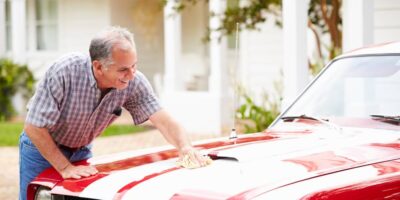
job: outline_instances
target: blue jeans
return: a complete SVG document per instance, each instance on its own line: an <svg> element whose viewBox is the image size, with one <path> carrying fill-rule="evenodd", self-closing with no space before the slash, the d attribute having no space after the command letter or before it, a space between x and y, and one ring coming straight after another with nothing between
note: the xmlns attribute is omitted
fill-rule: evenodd
<svg viewBox="0 0 400 200"><path fill-rule="evenodd" d="M20 187L19 200L25 200L27 197L27 187L30 182L38 175L47 168L51 167L50 163L45 159L37 149L25 132L20 135L19 146L19 160L20 182ZM91 144L88 145L77 150L73 152L60 148L61 152L72 162L88 159L88 158L92 157L91 148Z"/></svg>

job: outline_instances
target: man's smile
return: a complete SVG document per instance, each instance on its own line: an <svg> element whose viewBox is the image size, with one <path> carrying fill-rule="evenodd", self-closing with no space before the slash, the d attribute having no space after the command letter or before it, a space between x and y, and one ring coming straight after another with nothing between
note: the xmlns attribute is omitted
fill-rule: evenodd
<svg viewBox="0 0 400 200"><path fill-rule="evenodd" d="M130 81L128 80L124 81L126 80L121 80L120 78L120 82L124 83L125 84L126 84Z"/></svg>

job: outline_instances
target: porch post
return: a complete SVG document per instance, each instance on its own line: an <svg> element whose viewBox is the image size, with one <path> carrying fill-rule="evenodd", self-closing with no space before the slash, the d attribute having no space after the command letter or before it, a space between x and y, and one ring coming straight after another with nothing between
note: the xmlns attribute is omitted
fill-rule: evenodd
<svg viewBox="0 0 400 200"><path fill-rule="evenodd" d="M215 15L211 16L209 21L210 25L209 25L211 30L210 37L210 72L209 87L211 93L220 94L221 92L221 77L222 73L221 66L222 68L223 49L223 45L221 41L219 41L221 34L219 31L215 31L215 29L219 28L221 24L220 18L221 17L217 16L223 12L223 6L227 2L224 0L209 0L209 9L211 13L215 13Z"/></svg>
<svg viewBox="0 0 400 200"><path fill-rule="evenodd" d="M231 78L227 72L227 67L225 64L226 43L226 39L221 38L221 32L215 30L221 26L221 19L219 15L223 13L226 8L227 0L209 0L209 12L215 14L210 17L209 22L209 26L211 31L210 36L210 44L209 48L210 66L209 91L215 102L217 108L214 112L218 121L219 126L216 132L220 133L230 128L232 128L233 120L231 116L233 111L231 103L233 99L232 98L229 91L231 90L230 85L227 80Z"/></svg>
<svg viewBox="0 0 400 200"><path fill-rule="evenodd" d="M171 92L177 89L175 77L176 75L176 70L179 65L179 61L181 56L181 17L180 13L177 13L173 8L175 4L175 0L168 0L166 5L164 8L164 47L165 64L164 87L164 92Z"/></svg>
<svg viewBox="0 0 400 200"><path fill-rule="evenodd" d="M344 0L343 3L343 52L347 52L347 51L367 45L373 43L373 29L374 13L373 0Z"/></svg>
<svg viewBox="0 0 400 200"><path fill-rule="evenodd" d="M304 88L308 82L308 69L306 49L307 49L307 38L306 34L307 24L307 16L308 0L283 0L282 4L283 8L283 35L284 51L283 55L284 61L283 60L284 86L284 98L282 104L283 109L287 107L300 93Z"/></svg>
<svg viewBox="0 0 400 200"><path fill-rule="evenodd" d="M6 33L5 35L6 29L6 15L5 0L0 0L0 58L3 57L4 57L6 50Z"/></svg>
<svg viewBox="0 0 400 200"><path fill-rule="evenodd" d="M26 62L26 6L26 0L11 0L11 23L12 29L11 27L12 41L12 56L15 62L24 63Z"/></svg>

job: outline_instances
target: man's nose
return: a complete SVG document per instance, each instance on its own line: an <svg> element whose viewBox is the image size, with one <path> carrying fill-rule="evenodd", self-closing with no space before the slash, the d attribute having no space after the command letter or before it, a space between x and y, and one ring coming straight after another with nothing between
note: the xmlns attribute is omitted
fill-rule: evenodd
<svg viewBox="0 0 400 200"><path fill-rule="evenodd" d="M130 68L127 75L130 81L131 80L132 80L136 71L136 68Z"/></svg>

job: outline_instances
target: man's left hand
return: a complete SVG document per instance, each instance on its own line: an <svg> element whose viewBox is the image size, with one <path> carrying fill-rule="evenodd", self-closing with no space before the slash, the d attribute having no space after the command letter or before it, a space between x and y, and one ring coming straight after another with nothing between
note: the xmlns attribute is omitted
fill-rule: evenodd
<svg viewBox="0 0 400 200"><path fill-rule="evenodd" d="M199 151L192 147L188 148L187 148L180 150L180 154L177 164L183 167L192 169L206 166L212 163L212 161L209 156L203 155L201 155Z"/></svg>

